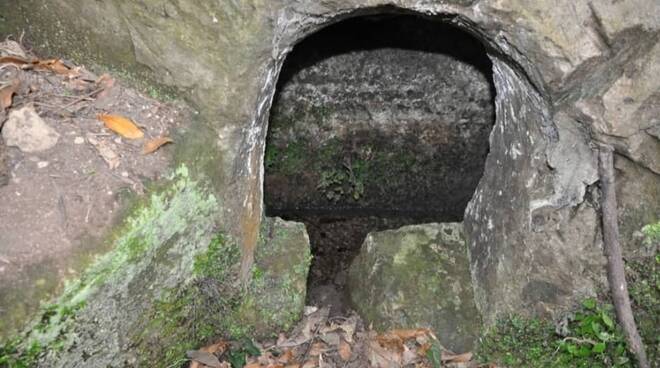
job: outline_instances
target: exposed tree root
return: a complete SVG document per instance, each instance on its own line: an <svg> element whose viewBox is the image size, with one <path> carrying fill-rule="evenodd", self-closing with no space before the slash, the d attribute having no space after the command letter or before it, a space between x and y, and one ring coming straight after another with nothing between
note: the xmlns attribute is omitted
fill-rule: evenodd
<svg viewBox="0 0 660 368"><path fill-rule="evenodd" d="M642 340L638 332L633 315L624 271L624 263L619 242L619 232L617 220L617 207L615 187L615 179L613 159L613 147L606 145L599 145L599 171L602 195L601 197L602 227L605 254L607 259L607 273L613 301L617 318L624 331L629 348L635 356L640 368L646 368L650 367Z"/></svg>

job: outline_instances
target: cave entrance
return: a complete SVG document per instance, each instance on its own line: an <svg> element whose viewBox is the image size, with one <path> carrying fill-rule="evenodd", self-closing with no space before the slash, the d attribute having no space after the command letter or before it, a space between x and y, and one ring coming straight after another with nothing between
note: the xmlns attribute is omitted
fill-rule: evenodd
<svg viewBox="0 0 660 368"><path fill-rule="evenodd" d="M264 198L266 214L305 223L314 255L308 281L308 305L330 305L340 313L346 307L345 286L348 267L369 232L428 222L462 222L466 207L480 181L489 147L489 135L495 120L494 92L491 63L482 45L466 32L430 18L409 14L381 14L355 17L333 24L309 36L295 47L284 63L270 115L265 157Z"/></svg>

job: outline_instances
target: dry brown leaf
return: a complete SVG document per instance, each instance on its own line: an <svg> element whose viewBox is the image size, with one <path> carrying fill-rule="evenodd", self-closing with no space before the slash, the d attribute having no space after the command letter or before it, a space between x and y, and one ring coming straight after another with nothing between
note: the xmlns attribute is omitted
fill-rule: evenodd
<svg viewBox="0 0 660 368"><path fill-rule="evenodd" d="M229 345L226 341L222 340L218 342L207 346L200 349L202 351L213 354L220 353L224 353L224 352L227 348Z"/></svg>
<svg viewBox="0 0 660 368"><path fill-rule="evenodd" d="M317 368L318 366L317 361L315 360L309 360L303 364L302 368Z"/></svg>
<svg viewBox="0 0 660 368"><path fill-rule="evenodd" d="M395 329L390 331L389 333L397 336L404 340L409 340L407 339L415 338L421 336L427 336L432 332L426 328L419 328L417 329Z"/></svg>
<svg viewBox="0 0 660 368"><path fill-rule="evenodd" d="M118 115L100 114L96 117L104 123L107 128L128 139L138 139L143 137L144 133L129 119Z"/></svg>
<svg viewBox="0 0 660 368"><path fill-rule="evenodd" d="M26 54L24 49L21 44L15 41L8 39L0 43L0 54L4 54L7 56L14 56L19 57L26 58Z"/></svg>
<svg viewBox="0 0 660 368"><path fill-rule="evenodd" d="M48 59L46 60L40 60L32 61L33 68L36 70L43 70L50 71L56 74L68 76L74 76L80 73L77 70L67 67L61 59Z"/></svg>
<svg viewBox="0 0 660 368"><path fill-rule="evenodd" d="M251 364L247 364L242 368L260 368L261 366L261 364L259 363L249 363Z"/></svg>
<svg viewBox="0 0 660 368"><path fill-rule="evenodd" d="M146 155L146 154L150 154L154 152L160 148L162 146L168 143L172 143L174 141L170 138L165 136L163 136L147 141L144 146L142 153Z"/></svg>
<svg viewBox="0 0 660 368"><path fill-rule="evenodd" d="M12 98L20 86L20 80L15 78L10 84L0 88L0 111L3 111L11 106L13 100Z"/></svg>
<svg viewBox="0 0 660 368"><path fill-rule="evenodd" d="M351 346L347 342L342 339L339 346L338 351L339 354L342 360L347 361L349 360L352 354L352 350Z"/></svg>
<svg viewBox="0 0 660 368"><path fill-rule="evenodd" d="M410 349L405 345L403 346L404 350L401 356L402 361L402 365L406 366L414 363L419 360L420 360L420 358L416 351L414 351Z"/></svg>
<svg viewBox="0 0 660 368"><path fill-rule="evenodd" d="M426 355L427 351L432 347L432 344L430 343L423 343L418 349L418 354L422 356Z"/></svg>
<svg viewBox="0 0 660 368"><path fill-rule="evenodd" d="M393 352L389 350L384 348L377 342L377 341L373 340L368 343L368 358L370 362L372 367L381 368L399 368L401 365L401 353L397 352Z"/></svg>
<svg viewBox="0 0 660 368"><path fill-rule="evenodd" d="M31 61L20 57L12 56L3 56L5 57L0 57L0 64L7 64L22 65L31 64Z"/></svg>
<svg viewBox="0 0 660 368"><path fill-rule="evenodd" d="M292 350L288 350L286 351L278 357L278 362L285 364L289 363L293 357L293 352Z"/></svg>
<svg viewBox="0 0 660 368"><path fill-rule="evenodd" d="M284 367L286 368L300 368L300 364L296 363L292 364L289 364Z"/></svg>
<svg viewBox="0 0 660 368"><path fill-rule="evenodd" d="M324 343L320 342L315 342L310 349L308 355L312 357L314 357L318 356L325 351L327 347Z"/></svg>
<svg viewBox="0 0 660 368"><path fill-rule="evenodd" d="M468 352L461 354L454 354L443 351L441 354L441 361L448 363L465 363L471 361L473 356L473 353L469 352Z"/></svg>

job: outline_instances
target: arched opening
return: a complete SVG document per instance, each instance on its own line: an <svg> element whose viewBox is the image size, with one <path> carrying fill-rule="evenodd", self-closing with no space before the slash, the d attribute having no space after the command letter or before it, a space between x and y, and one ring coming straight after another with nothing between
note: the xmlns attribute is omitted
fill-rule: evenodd
<svg viewBox="0 0 660 368"><path fill-rule="evenodd" d="M271 110L265 155L264 198L266 215L303 222L307 227L314 255L308 283L308 304L325 304L328 300L340 311L344 306L346 271L368 232L427 222L460 222L482 176L489 145L489 135L495 121L494 91L490 61L482 45L469 34L457 28L433 19L411 14L380 14L351 18L329 26L306 38L295 47L284 63Z"/></svg>

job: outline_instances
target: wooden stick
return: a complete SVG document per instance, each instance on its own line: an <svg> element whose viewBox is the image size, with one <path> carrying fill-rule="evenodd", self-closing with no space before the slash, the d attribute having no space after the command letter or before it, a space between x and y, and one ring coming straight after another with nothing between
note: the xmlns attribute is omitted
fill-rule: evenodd
<svg viewBox="0 0 660 368"><path fill-rule="evenodd" d="M604 245L604 252L607 259L607 275L617 318L623 329L630 351L635 355L640 368L650 368L642 340L639 334L634 320L625 277L624 264L621 248L619 242L619 236L614 167L613 162L613 148L608 145L599 145L599 169L601 192L602 229Z"/></svg>

